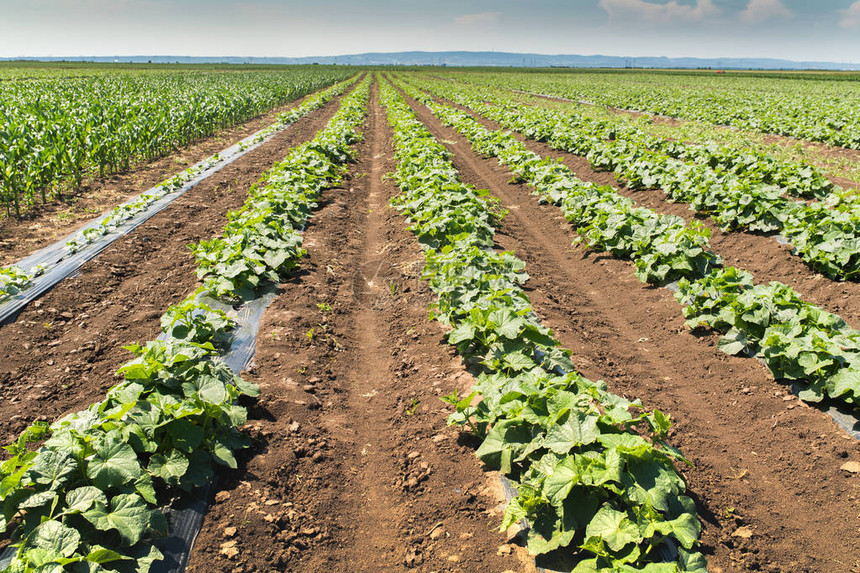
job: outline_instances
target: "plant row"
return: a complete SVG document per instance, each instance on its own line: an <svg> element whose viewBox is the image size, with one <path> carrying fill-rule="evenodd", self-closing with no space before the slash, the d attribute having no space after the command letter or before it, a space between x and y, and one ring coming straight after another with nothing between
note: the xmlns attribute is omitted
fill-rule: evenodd
<svg viewBox="0 0 860 573"><path fill-rule="evenodd" d="M187 169L156 185L153 190L142 194L132 201L119 206L106 215L97 226L85 229L65 243L65 248L71 253L76 253L101 237L113 232L124 223L145 211L158 200L188 183L202 173L211 169L226 159L217 153L205 159L199 164ZM323 106L332 99L345 91L355 82L356 77L341 82L308 97L299 105L278 115L277 121L244 142L246 148L265 139L275 133L284 129L306 115ZM15 265L6 268L0 269L0 303L9 296L13 296L31 285L32 279L48 270L51 265L44 265L28 272Z"/></svg>
<svg viewBox="0 0 860 573"><path fill-rule="evenodd" d="M223 236L192 246L198 267L198 277L204 280L204 287L217 296L237 300L253 299L262 283L273 282L294 268L297 258L303 253L301 232L322 190L333 186L340 181L353 154L350 146L361 138L356 128L365 115L371 77L367 76L344 102L326 128L311 141L295 148L284 161L276 165L250 190L248 199L242 208L229 214Z"/></svg>
<svg viewBox="0 0 860 573"><path fill-rule="evenodd" d="M157 72L143 73L121 72L98 76L5 82L0 85L0 155L3 159L0 175L0 200L7 214L18 216L32 204L47 201L67 187L79 188L87 176L96 173L101 175L127 169L135 162L162 156L196 139L210 135L220 128L233 125L352 75L350 70L297 68L279 72Z"/></svg>
<svg viewBox="0 0 860 573"><path fill-rule="evenodd" d="M660 284L667 279L680 278L677 297L690 326L707 325L726 333L718 346L728 354L758 355L765 361L776 379L797 380L803 387L799 397L810 402L820 402L826 398L855 406L860 395L860 334L847 326L843 319L805 301L790 287L778 282L753 286L751 274L733 268L719 269L720 258L708 249L706 230L693 223L685 227L682 220L676 221L674 229L660 220L672 221L647 209L634 207L630 200L619 195L609 186L601 187L578 180L566 166L552 160L542 159L509 133L485 129L476 119L457 109L439 104L426 94L410 86L403 86L409 94L423 102L444 123L453 127L470 141L477 152L497 158L519 178L532 186L540 197L559 206L589 247L634 260L639 280ZM737 286L726 277L744 277Z"/></svg>
<svg viewBox="0 0 860 573"><path fill-rule="evenodd" d="M369 91L367 80L345 99L335 118L312 141L295 149L263 179L263 185L253 192L241 213L256 213L256 220L268 220L268 226L258 228L263 235L255 238L249 225L245 233L249 261L260 257L272 263L268 272L235 280L234 290L226 289L217 270L203 265L205 281L198 291L179 304L170 307L161 320L164 338L127 348L138 356L118 370L125 380L109 390L105 400L50 425L36 422L8 447L10 457L0 465L0 499L3 511L0 527L10 533L16 554L6 571L16 573L126 571L144 573L163 555L152 543L167 532L168 523L162 510L180 491L189 492L212 481L215 466L237 467L233 452L249 445L248 437L238 429L246 420L246 409L236 403L241 396L256 396L260 390L236 376L219 356L229 349L233 324L226 314L200 302L200 296L211 295L235 299L267 282L278 282L303 253L299 248L290 251L291 262L282 259L283 242L269 230L280 230L294 243L294 226L303 226L320 188L338 183L351 152L349 146L360 138L357 128L363 118ZM244 217L239 214L232 217L231 226Z"/></svg>
<svg viewBox="0 0 860 573"><path fill-rule="evenodd" d="M121 224L147 209L150 205L169 193L182 187L202 173L225 160L217 153L205 159L199 164L187 169L156 185L153 191L141 195L133 202L116 207L102 221L99 226L85 230L65 244L69 252L77 252L80 248L113 231ZM351 78L330 87L308 97L299 105L278 115L276 121L250 138L241 142L239 147L241 151L288 127L303 117L318 109L348 89L358 78Z"/></svg>
<svg viewBox="0 0 860 573"><path fill-rule="evenodd" d="M806 199L824 199L832 192L841 190L820 169L804 161L790 161L778 159L761 150L712 143L704 145L680 141L651 134L619 115L595 120L571 109L546 114L565 120L570 129L574 129L579 137L593 138L618 145L623 152L641 154L643 150L648 150L690 163L710 168L720 177L735 176L745 182L778 186L785 194ZM493 90L482 85L480 93L485 94L489 91L494 97L495 104L513 104L509 90ZM532 105L545 100L532 96Z"/></svg>
<svg viewBox="0 0 860 573"><path fill-rule="evenodd" d="M617 193L611 186L602 186L580 180L562 163L549 158L542 158L510 133L486 129L474 118L462 111L438 103L428 94L401 82L399 86L423 104L445 124L453 127L470 141L476 152L498 158L500 163L508 166L517 179L532 185L542 198L561 207L567 220L572 223L588 247L632 260L636 266L636 276L644 282L661 285L686 277L698 278L722 264L721 258L709 249L710 230L693 221L689 225L681 217L656 213L650 209L636 206L634 201Z"/></svg>
<svg viewBox="0 0 860 573"><path fill-rule="evenodd" d="M856 105L858 92L855 81L831 81L821 77L788 78L717 77L700 74L671 74L626 72L612 73L494 73L457 74L457 79L465 78L478 84L519 89L528 92L569 98L617 108L733 126L750 131L778 134L860 150L860 113Z"/></svg>
<svg viewBox="0 0 860 573"><path fill-rule="evenodd" d="M779 232L791 241L797 254L813 269L835 279L846 280L860 277L860 195L852 190L833 190L825 201L808 204L786 198L781 188L740 178L733 174L716 171L705 162L683 161L663 152L649 149L645 140L614 139L611 131L590 132L576 116L537 107L518 104L508 98L482 91L476 96L474 87L459 88L448 83L421 84L432 90L532 139L545 142L553 148L587 157L595 169L612 171L634 189L659 188L674 202L689 203L693 210L711 217L724 231L743 230L766 233Z"/></svg>
<svg viewBox="0 0 860 573"><path fill-rule="evenodd" d="M704 557L696 550L700 527L693 502L685 494L685 483L672 464L683 456L664 442L671 422L660 411L648 412L639 404L608 392L604 383L591 381L574 372L569 351L561 348L549 329L539 323L521 286L527 279L523 262L511 253L493 251L495 226L503 215L497 200L462 183L447 151L416 118L400 95L388 84L381 86L381 99L393 128L397 166L393 175L402 192L392 202L406 216L423 247L427 263L422 274L438 297L431 315L451 328L448 339L478 375L473 392L464 398L454 394L445 399L457 408L448 422L467 426L483 441L476 453L480 459L515 482L517 493L504 513L503 529L525 518L529 521L528 546L533 555L560 551L579 560L573 571L705 571ZM677 553L669 563L662 559L660 551L677 545Z"/></svg>

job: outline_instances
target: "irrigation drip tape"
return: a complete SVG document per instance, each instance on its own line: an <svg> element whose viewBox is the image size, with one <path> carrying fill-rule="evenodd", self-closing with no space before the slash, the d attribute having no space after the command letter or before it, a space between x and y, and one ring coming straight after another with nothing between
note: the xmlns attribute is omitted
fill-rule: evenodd
<svg viewBox="0 0 860 573"><path fill-rule="evenodd" d="M249 152L264 144L278 133L293 124L284 124L274 131L266 128L255 133L236 144L192 166L184 173L192 173L197 169L203 168L198 174L184 183L181 187L167 193L152 203L143 211L111 228L108 232L82 247L76 252L70 252L67 244L90 229L97 229L111 217L110 213L94 221L83 228L21 260L14 264L30 275L37 274L26 288L0 303L0 326L14 321L25 306L70 276L87 262L95 257L116 240L126 235L168 206L177 198L201 182ZM161 184L147 190L119 207L131 206L143 196L160 193ZM272 131L267 136L259 137L264 131ZM212 159L217 156L217 162Z"/></svg>

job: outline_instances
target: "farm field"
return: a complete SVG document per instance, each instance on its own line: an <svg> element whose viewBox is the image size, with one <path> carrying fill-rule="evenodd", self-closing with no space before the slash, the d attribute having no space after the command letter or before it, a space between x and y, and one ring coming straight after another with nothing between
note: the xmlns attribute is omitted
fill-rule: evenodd
<svg viewBox="0 0 860 573"><path fill-rule="evenodd" d="M0 326L0 439L9 446L0 466L3 538L12 571L166 571L164 555L191 571L803 571L860 571L860 330L860 205L852 156L860 126L844 102L856 97L853 82L815 75L761 77L670 74L327 68L118 70L96 67L49 72L37 67L0 68L0 110L22 114L16 84L57 95L84 81L155 90L169 101L184 89L223 96L218 118L188 119L187 139L104 167L90 154L81 181L54 159L20 188L21 163L4 165L2 239L1 309L42 279L10 266L128 199L243 138L275 126L142 223L115 237L106 230L106 246ZM184 556L159 539L176 534L178 509L198 497L209 503L195 542ZM699 93L718 93L718 107L748 99L766 111L757 123L743 119L743 139L716 134L727 121ZM756 137L764 132L813 141L822 154L781 153ZM606 105L680 116L685 122L653 122L604 109ZM80 196L82 215L57 222L66 194ZM36 149L13 137L28 165L39 165ZM808 115L786 119L783 101L801 102ZM589 100L598 106L534 97L529 93ZM63 123L45 111L39 130ZM252 351L251 363L236 362L242 344ZM112 108L122 126L126 106L118 98ZM228 99L252 91L261 102ZM70 137L55 157L69 156Z"/></svg>

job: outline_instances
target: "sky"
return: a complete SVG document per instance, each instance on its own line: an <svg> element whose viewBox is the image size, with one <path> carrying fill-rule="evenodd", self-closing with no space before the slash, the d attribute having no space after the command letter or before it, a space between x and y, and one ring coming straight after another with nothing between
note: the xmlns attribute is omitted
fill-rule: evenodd
<svg viewBox="0 0 860 573"><path fill-rule="evenodd" d="M474 50L558 54L690 57L769 57L803 61L860 62L860 0L362 0L321 0L305 2L285 0L0 0L0 57L171 55L202 56L322 56L369 52Z"/></svg>

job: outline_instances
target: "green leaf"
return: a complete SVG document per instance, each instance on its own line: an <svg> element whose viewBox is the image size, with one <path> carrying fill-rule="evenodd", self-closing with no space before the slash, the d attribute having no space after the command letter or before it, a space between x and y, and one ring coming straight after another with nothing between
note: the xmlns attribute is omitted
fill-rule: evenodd
<svg viewBox="0 0 860 573"><path fill-rule="evenodd" d="M520 351L505 353L504 360L504 365L515 371L520 371L529 369L534 367L537 363L532 358Z"/></svg>
<svg viewBox="0 0 860 573"><path fill-rule="evenodd" d="M145 500L152 505L157 505L158 501L151 474L143 472L135 483L135 491Z"/></svg>
<svg viewBox="0 0 860 573"><path fill-rule="evenodd" d="M226 387L222 381L213 376L205 376L203 383L199 388L198 393L199 398L212 404L222 404L228 400L228 395Z"/></svg>
<svg viewBox="0 0 860 573"><path fill-rule="evenodd" d="M586 528L586 537L598 537L604 541L608 547L614 551L619 551L629 543L637 543L642 540L638 526L628 518L626 513L614 510L610 506L605 504L600 509Z"/></svg>
<svg viewBox="0 0 860 573"><path fill-rule="evenodd" d="M85 558L85 560L91 563L102 564L120 560L129 560L132 558L117 552L95 544Z"/></svg>
<svg viewBox="0 0 860 573"><path fill-rule="evenodd" d="M50 520L41 524L36 528L32 543L34 547L45 550L51 554L60 557L71 557L77 550L80 544L81 539L79 533L73 529L56 520Z"/></svg>
<svg viewBox="0 0 860 573"><path fill-rule="evenodd" d="M175 419L164 426L165 430L169 433L173 440L174 445L187 453L190 453L201 445L204 435L204 430L201 426L186 419Z"/></svg>
<svg viewBox="0 0 860 573"><path fill-rule="evenodd" d="M121 442L112 437L107 437L97 449L95 455L89 460L87 474L93 481L95 486L103 490L113 487L119 487L137 479L142 472L134 450L127 444Z"/></svg>
<svg viewBox="0 0 860 573"><path fill-rule="evenodd" d="M696 543L701 533L701 525L693 514L683 514L674 520L670 521L672 532L682 546L687 549L691 549Z"/></svg>
<svg viewBox="0 0 860 573"><path fill-rule="evenodd" d="M448 340L450 344L458 344L465 341L469 341L475 339L475 326L469 322L462 322L449 333Z"/></svg>
<svg viewBox="0 0 860 573"><path fill-rule="evenodd" d="M166 482L170 483L174 483L185 474L189 466L189 459L180 451L174 448L167 456L161 455L152 456L148 469L149 471Z"/></svg>
<svg viewBox="0 0 860 573"><path fill-rule="evenodd" d="M233 469L237 469L237 462L230 448L219 439L216 439L212 448L212 455L217 462Z"/></svg>
<svg viewBox="0 0 860 573"><path fill-rule="evenodd" d="M580 411L571 411L564 420L550 427L544 439L544 446L556 453L562 455L566 454L576 447L592 443L602 434L597 426L597 417Z"/></svg>
<svg viewBox="0 0 860 573"><path fill-rule="evenodd" d="M31 468L31 479L37 483L47 485L52 489L56 489L66 483L71 475L79 467L76 459L71 453L67 452L58 451L51 449L43 449L36 457Z"/></svg>
<svg viewBox="0 0 860 573"><path fill-rule="evenodd" d="M88 510L96 503L107 504L107 499L104 492L93 486L83 486L70 491L66 496L66 507L64 513L80 513Z"/></svg>
<svg viewBox="0 0 860 573"><path fill-rule="evenodd" d="M117 530L127 544L133 545L140 541L143 535L149 527L151 519L151 511L141 497L136 494L119 494L110 501L111 508L109 512L106 506L99 503L82 515L98 529L105 531L110 530Z"/></svg>
<svg viewBox="0 0 860 573"><path fill-rule="evenodd" d="M17 508L24 509L32 509L44 506L58 497L58 492L51 490L35 493L19 503Z"/></svg>
<svg viewBox="0 0 860 573"><path fill-rule="evenodd" d="M725 353L731 355L736 355L747 349L751 343L747 336L747 332L733 328L718 340L718 348Z"/></svg>
<svg viewBox="0 0 860 573"><path fill-rule="evenodd" d="M550 503L555 506L561 506L573 487L580 481L580 477L574 456L568 456L555 466L551 475L546 478L543 485L543 491Z"/></svg>

